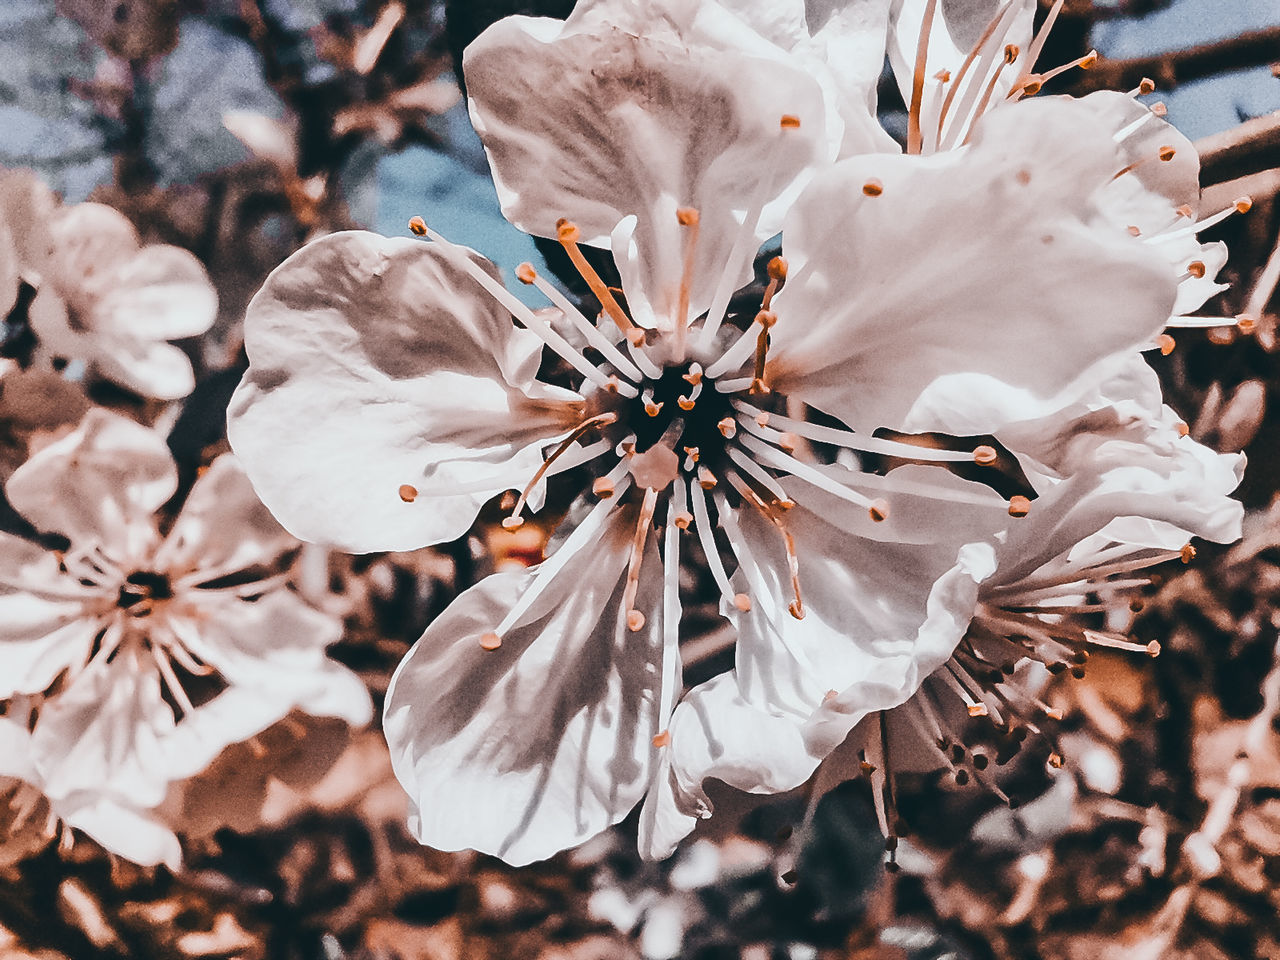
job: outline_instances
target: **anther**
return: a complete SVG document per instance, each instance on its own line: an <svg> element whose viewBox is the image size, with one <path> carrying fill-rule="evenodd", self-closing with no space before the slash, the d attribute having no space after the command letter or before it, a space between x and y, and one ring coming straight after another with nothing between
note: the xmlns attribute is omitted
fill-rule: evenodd
<svg viewBox="0 0 1280 960"><path fill-rule="evenodd" d="M767 427L770 420L770 416L768 412L762 411L756 418L756 423L761 427Z"/></svg>
<svg viewBox="0 0 1280 960"><path fill-rule="evenodd" d="M1175 213L1182 218L1190 218L1194 216L1194 211L1190 204L1183 204L1175 208Z"/></svg>
<svg viewBox="0 0 1280 960"><path fill-rule="evenodd" d="M1253 204L1252 197L1244 196L1234 201L1234 207L1238 213L1243 214L1248 213Z"/></svg>
<svg viewBox="0 0 1280 960"><path fill-rule="evenodd" d="M952 75L949 69L943 68L938 71L934 76L935 79L944 84L950 82Z"/></svg>
<svg viewBox="0 0 1280 960"><path fill-rule="evenodd" d="M1195 558L1197 554L1196 548L1191 544L1188 543L1182 547L1179 552L1180 558L1183 564L1190 564Z"/></svg>
<svg viewBox="0 0 1280 960"><path fill-rule="evenodd" d="M877 499L871 503L868 511L871 520L878 523L886 520L889 514L889 505L887 501L882 499Z"/></svg>
<svg viewBox="0 0 1280 960"><path fill-rule="evenodd" d="M1008 508L1008 512L1011 517L1020 518L1027 516L1030 510L1030 501L1027 497L1020 495L1016 495L1010 498Z"/></svg>
<svg viewBox="0 0 1280 960"><path fill-rule="evenodd" d="M668 746L671 741L669 730L663 730L652 738L652 743L655 748L662 748Z"/></svg>
<svg viewBox="0 0 1280 960"><path fill-rule="evenodd" d="M1140 237L1142 232L1138 226L1134 225L1130 225L1127 229L1130 234L1135 237Z"/></svg>
<svg viewBox="0 0 1280 960"><path fill-rule="evenodd" d="M499 649L502 643L500 635L495 632L490 632L482 635L479 640L479 644L481 648L487 651L493 651Z"/></svg>
<svg viewBox="0 0 1280 960"><path fill-rule="evenodd" d="M877 197L883 195L883 184L878 178L873 178L868 180L863 184L862 191L867 197Z"/></svg>
<svg viewBox="0 0 1280 960"><path fill-rule="evenodd" d="M1189 425L1183 421L1179 421L1175 426L1177 432L1180 437L1185 437L1189 435L1190 429Z"/></svg>
<svg viewBox="0 0 1280 960"><path fill-rule="evenodd" d="M737 430L736 423L732 417L726 417L718 422L717 427L723 436L727 439L732 439L736 434Z"/></svg>
<svg viewBox="0 0 1280 960"><path fill-rule="evenodd" d="M1148 95L1154 92L1156 88L1156 84L1151 78L1143 77L1140 81L1139 85L1137 89L1139 95Z"/></svg>
<svg viewBox="0 0 1280 960"><path fill-rule="evenodd" d="M1171 354L1176 346L1176 341L1170 334L1161 334L1156 338L1156 343L1162 355L1167 356Z"/></svg>
<svg viewBox="0 0 1280 960"><path fill-rule="evenodd" d="M1206 274L1206 266L1204 262L1199 260L1193 260L1187 266L1187 273L1198 279L1203 278Z"/></svg>
<svg viewBox="0 0 1280 960"><path fill-rule="evenodd" d="M968 715L973 718L984 717L988 715L988 707L983 703L976 703L968 705L967 709Z"/></svg>
<svg viewBox="0 0 1280 960"><path fill-rule="evenodd" d="M989 466L995 463L998 458L998 454L995 448L989 445L980 445L974 449L973 454L974 462L980 465Z"/></svg>
<svg viewBox="0 0 1280 960"><path fill-rule="evenodd" d="M733 598L734 605L740 612L749 612L752 607L751 599L746 593L736 593Z"/></svg>
<svg viewBox="0 0 1280 960"><path fill-rule="evenodd" d="M615 489L613 482L607 477L600 477L595 480L592 485L592 491L594 495L602 499L605 499L613 496Z"/></svg>
<svg viewBox="0 0 1280 960"><path fill-rule="evenodd" d="M643 613L637 609L630 609L626 615L626 624L629 631L633 632L637 632L645 626L646 619Z"/></svg>
<svg viewBox="0 0 1280 960"><path fill-rule="evenodd" d="M1058 769L1062 768L1065 762L1063 757L1055 752L1050 754L1047 760L1049 766L1055 769Z"/></svg>
<svg viewBox="0 0 1280 960"><path fill-rule="evenodd" d="M414 502L419 494L417 488L409 484L401 484L398 491L401 500L406 503L410 503Z"/></svg>
<svg viewBox="0 0 1280 960"><path fill-rule="evenodd" d="M805 616L805 612L801 601L797 599L792 601L788 604L788 611L795 620L803 620Z"/></svg>
<svg viewBox="0 0 1280 960"><path fill-rule="evenodd" d="M1004 49L1004 62L1010 65L1014 63L1020 54L1020 48L1014 44L1008 44Z"/></svg>
<svg viewBox="0 0 1280 960"><path fill-rule="evenodd" d="M677 403L681 410L688 411L693 410L696 404L696 398L682 395L677 398Z"/></svg>
<svg viewBox="0 0 1280 960"><path fill-rule="evenodd" d="M699 485L706 490L712 489L716 486L718 481L714 475L705 467L699 466L697 473Z"/></svg>
<svg viewBox="0 0 1280 960"><path fill-rule="evenodd" d="M682 378L692 385L697 386L702 382L703 376L703 369L700 364L695 362L690 365L689 371L682 375Z"/></svg>
<svg viewBox="0 0 1280 960"><path fill-rule="evenodd" d="M789 267L788 262L783 256L775 256L769 260L766 267L766 271L769 278L780 282L786 279Z"/></svg>
<svg viewBox="0 0 1280 960"><path fill-rule="evenodd" d="M1176 155L1176 151L1174 147L1170 145L1164 145L1159 148L1158 155L1159 159L1163 162L1170 162Z"/></svg>
<svg viewBox="0 0 1280 960"><path fill-rule="evenodd" d="M799 444L799 438L796 434L789 432L780 432L776 439L776 443L779 448L788 454L793 453Z"/></svg>
<svg viewBox="0 0 1280 960"><path fill-rule="evenodd" d="M1150 106L1151 113L1157 117L1164 118L1167 114L1167 106L1162 102L1156 102Z"/></svg>
<svg viewBox="0 0 1280 960"><path fill-rule="evenodd" d="M424 220L421 216L414 216L408 221L408 226L412 233L418 236L425 236L427 232L427 226Z"/></svg>
<svg viewBox="0 0 1280 960"><path fill-rule="evenodd" d="M660 413L664 405L662 402L656 402L649 400L644 405L644 412L650 417L657 417Z"/></svg>
<svg viewBox="0 0 1280 960"><path fill-rule="evenodd" d="M1236 324L1241 333L1248 335L1255 332L1257 324L1255 318L1247 314L1240 314L1236 319Z"/></svg>
<svg viewBox="0 0 1280 960"><path fill-rule="evenodd" d="M1092 50L1078 60L1077 64L1081 70L1088 70L1095 66L1099 59L1099 55L1096 50Z"/></svg>
<svg viewBox="0 0 1280 960"><path fill-rule="evenodd" d="M790 114L783 114L780 119L780 127L783 129L797 129L801 127L801 122L798 116Z"/></svg>
<svg viewBox="0 0 1280 960"><path fill-rule="evenodd" d="M694 516L690 513L686 511L682 511L675 514L673 521L677 528L685 532L693 522Z"/></svg>
<svg viewBox="0 0 1280 960"><path fill-rule="evenodd" d="M681 226L690 226L699 223L699 213L697 209L685 207L676 210L677 221Z"/></svg>
<svg viewBox="0 0 1280 960"><path fill-rule="evenodd" d="M509 531L514 531L520 529L524 524L524 518L519 516L509 516L504 518L501 522L502 527Z"/></svg>

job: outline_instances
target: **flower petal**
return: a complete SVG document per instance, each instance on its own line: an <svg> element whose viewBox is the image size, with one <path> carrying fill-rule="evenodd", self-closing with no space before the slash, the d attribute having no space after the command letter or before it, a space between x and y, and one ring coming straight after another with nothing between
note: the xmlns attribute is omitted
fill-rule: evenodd
<svg viewBox="0 0 1280 960"><path fill-rule="evenodd" d="M110 279L110 285L93 305L87 323L98 331L143 340L172 340L204 334L212 325L217 314L217 295L201 262L187 250L172 245L149 245L117 268Z"/></svg>
<svg viewBox="0 0 1280 960"><path fill-rule="evenodd" d="M89 412L76 430L37 453L15 471L6 484L6 494L13 507L41 531L61 533L79 548L103 547L120 564L141 558L156 536L150 515L172 496L177 486L177 470L162 435L121 416L97 407Z"/></svg>
<svg viewBox="0 0 1280 960"><path fill-rule="evenodd" d="M577 396L535 381L542 345L534 333L516 328L510 316L431 244L358 232L334 234L307 245L278 268L250 304L245 328L250 369L231 402L228 427L231 443L264 503L293 535L357 551L409 549L457 537L469 527L481 505L499 491L521 487L542 464L542 446L568 430L577 418Z"/></svg>
<svg viewBox="0 0 1280 960"><path fill-rule="evenodd" d="M388 691L385 728L396 774L409 793L415 812L411 827L421 842L443 850L473 848L520 866L582 842L624 817L648 787L658 748L654 746L663 665L661 564L652 535L643 561L636 607L646 619L640 632L629 632L622 603L634 512L615 508L607 515L597 508L546 563L528 571L494 574L463 594L431 625L400 666ZM480 639L500 625L530 589L542 591L504 634L497 650L481 649Z"/></svg>
<svg viewBox="0 0 1280 960"><path fill-rule="evenodd" d="M156 567L177 576L204 571L218 575L272 562L297 543L278 523L258 498L241 466L234 455L219 456L198 479L183 504L181 512L156 555Z"/></svg>
<svg viewBox="0 0 1280 960"><path fill-rule="evenodd" d="M776 299L770 372L776 389L834 414L856 429L903 425L924 388L939 377L962 372L986 374L1040 398L1055 396L1099 359L1150 342L1163 326L1175 299L1175 280L1162 256L1101 216L1095 196L1119 168L1114 141L1090 111L1065 100L1044 99L1010 105L985 116L969 149L922 157L868 157L846 160L817 179L794 208L785 233L784 250L794 267L788 282ZM878 194L863 193L874 180ZM916 429L932 428L915 418Z"/></svg>
<svg viewBox="0 0 1280 960"><path fill-rule="evenodd" d="M750 278L750 262L760 242L777 232L783 214L813 164L833 158L821 87L798 64L716 4L686 5L657 0L581 4L569 21L510 16L495 23L466 49L464 63L473 123L484 141L505 216L526 232L554 238L560 218L574 220L588 245L607 247L615 224L630 214L639 218L635 236L646 299L669 327L678 305L687 230L677 223L677 208L694 207L701 213L690 296L690 317L705 310L726 268L734 275L734 289ZM730 263L734 240L756 196L766 200L750 249ZM783 115L799 117L800 129L779 130Z"/></svg>
<svg viewBox="0 0 1280 960"><path fill-rule="evenodd" d="M158 818L139 808L111 797L89 792L58 799L52 805L53 811L71 827L81 830L107 850L134 863L145 866L164 864L176 872L181 866L181 847L175 834Z"/></svg>

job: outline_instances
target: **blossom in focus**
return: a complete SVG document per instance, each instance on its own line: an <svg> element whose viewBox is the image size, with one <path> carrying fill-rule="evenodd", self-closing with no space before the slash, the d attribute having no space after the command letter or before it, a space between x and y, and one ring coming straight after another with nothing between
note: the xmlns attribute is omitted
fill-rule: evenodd
<svg viewBox="0 0 1280 960"><path fill-rule="evenodd" d="M201 262L191 253L174 245L142 244L134 226L117 210L95 202L56 207L47 190L22 171L7 173L0 181L0 301L10 297L8 249L17 250L11 275L33 287L36 293L28 308L28 320L46 358L80 362L93 374L147 397L165 400L186 397L195 385L191 362L182 350L166 341L203 335L216 320L217 296Z"/></svg>
<svg viewBox="0 0 1280 960"><path fill-rule="evenodd" d="M268 278L245 319L250 369L230 407L229 436L265 503L294 534L358 551L409 548L461 536L484 503L506 490L523 491L503 526L517 529L553 475L583 466L588 477L544 564L490 577L463 594L432 624L395 674L384 720L397 774L411 795L418 839L443 849L476 848L521 864L580 842L625 816L654 785L640 820L643 847L655 853L683 820L709 811L674 767L682 734L670 724L681 690L678 574L681 557L703 557L738 634L736 670L686 694L686 704L726 690L767 712L812 711L834 687L849 720L904 703L965 637L981 585L996 572L998 539L1025 512L986 483L960 479L948 466L990 467L1000 454L988 445L934 449L875 435L877 428L927 430L933 388L972 375L1047 405L1098 380L1100 367L1153 341L1171 312L1177 285L1161 256L1104 215L1098 199L1124 163L1111 130L1090 110L1068 101L1029 102L982 118L967 149L933 157L870 155L832 164L824 92L786 56L758 57L744 70L740 51L699 47L702 11L659 19L652 38L608 3L588 4L566 22L521 18L500 21L468 48L465 62L473 119L484 140L507 216L529 231L558 240L604 308L594 323L527 264L517 277L543 291L562 316L552 324L507 293L491 264L417 222L428 243L343 233L307 245ZM784 259L773 260L764 292L736 297L760 245L782 223ZM795 787L822 757L804 751L780 762L759 790ZM608 248L623 278L621 299L595 274L580 247ZM889 456L914 461L885 475L860 468L862 459ZM537 377L547 347L567 371L552 382ZM981 436L1016 418L1006 410L968 431ZM807 404L831 417L820 424L792 413Z"/></svg>
<svg viewBox="0 0 1280 960"><path fill-rule="evenodd" d="M124 856L145 863L176 861L177 842L147 813L164 799L169 784L203 770L225 746L254 736L296 708L358 725L368 721L369 695L356 675L325 657L325 647L339 638L342 624L304 604L289 588L288 558L296 545L258 502L234 457L220 456L194 484L175 517L164 509L179 487L177 471L162 436L103 410L92 410L76 431L42 449L8 479L5 492L11 505L40 532L66 541L59 550L6 534L0 538L0 696L8 737L0 764L0 774L20 779L45 794L55 815Z"/></svg>

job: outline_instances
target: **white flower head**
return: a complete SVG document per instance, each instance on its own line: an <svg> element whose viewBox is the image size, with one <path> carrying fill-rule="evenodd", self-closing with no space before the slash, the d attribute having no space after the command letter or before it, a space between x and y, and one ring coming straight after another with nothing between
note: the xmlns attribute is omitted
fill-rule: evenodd
<svg viewBox="0 0 1280 960"><path fill-rule="evenodd" d="M357 677L325 657L325 647L340 636L341 624L310 608L288 589L281 559L296 545L259 504L234 458L222 456L196 482L165 535L158 529L156 513L178 490L177 470L162 438L152 431L103 410L92 410L77 430L39 452L10 477L5 490L11 505L40 531L66 538L67 548L55 551L7 534L0 537L0 693L7 719L30 733L29 773L9 773L39 787L59 816L127 856L140 856L91 824L109 807L143 812L160 804L170 783L199 772L227 745L253 736L296 708L361 724L370 714L369 696ZM148 862L171 859L169 847Z"/></svg>
<svg viewBox="0 0 1280 960"><path fill-rule="evenodd" d="M133 225L120 212L99 203L83 203L55 209L41 225L48 242L31 281L38 292L30 306L29 321L46 355L84 363L93 374L147 397L168 400L186 397L195 385L191 362L182 350L167 342L206 333L216 319L217 296L202 264L188 250L165 244L143 245Z"/></svg>
<svg viewBox="0 0 1280 960"><path fill-rule="evenodd" d="M1103 361L1135 353L1164 327L1177 291L1164 259L1102 213L1099 198L1121 164L1116 140L1092 111L1064 101L1029 102L984 118L967 149L934 156L861 156L833 165L821 88L782 57L709 49L696 15L661 17L654 39L602 1L566 23L518 18L495 24L466 53L469 94L508 216L532 232L556 238L603 306L597 325L527 264L516 275L544 292L562 316L557 324L524 306L504 288L493 266L418 220L411 226L431 243L344 232L310 243L274 272L250 305L245 327L250 369L229 408L229 436L265 503L295 535L359 551L405 549L460 536L495 494L522 491L504 526L517 529L553 475L584 465L591 474L549 559L533 569L496 574L467 591L433 623L399 668L388 694L385 728L421 841L444 849L475 848L523 864L582 841L623 817L650 790L640 827L646 852L663 853L706 805L682 752L701 742L671 721L681 693L679 559L701 554L738 636L736 670L689 692L676 712L696 726L736 696L770 724L781 717L786 746L723 776L768 791L798 786L823 757L802 731L830 688L841 692L847 720L902 704L965 637L981 586L997 569L996 542L1023 512L987 485L960 479L947 464L984 470L1002 457L993 446L937 450L874 435L876 428L929 430L929 389L954 377L983 376L1047 405ZM783 247L761 291L739 293L759 247L785 218ZM580 245L606 246L622 274L620 295L593 271ZM876 456L913 461L884 475L858 466ZM539 380L545 349L562 360L564 376ZM999 410L971 433L989 433L1016 417ZM792 413L806 403L829 416L821 424ZM743 745L772 734L743 726Z"/></svg>

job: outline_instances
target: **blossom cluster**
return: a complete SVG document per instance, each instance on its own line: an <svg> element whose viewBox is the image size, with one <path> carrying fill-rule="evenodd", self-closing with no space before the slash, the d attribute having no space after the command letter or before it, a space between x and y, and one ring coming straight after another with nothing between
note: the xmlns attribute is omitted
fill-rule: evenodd
<svg viewBox="0 0 1280 960"><path fill-rule="evenodd" d="M1032 0L961 4L924 0L829 5L723 0L581 0L568 20L509 16L484 31L463 56L469 103L508 220L559 245L594 298L587 308L526 263L514 278L546 295L547 309L526 308L487 260L415 217L411 239L341 232L310 243L274 272L248 308L245 331L250 367L229 408L229 437L263 500L292 534L355 552L407 549L461 537L488 502L510 490L503 527L515 532L559 484L577 492L538 566L493 574L456 598L403 660L388 693L383 725L419 840L440 849L474 848L523 864L581 842L639 809L641 851L663 857L710 812L707 778L756 794L786 791L849 762L884 779L892 727L920 734L939 766L983 779L989 763L958 743L960 718L985 719L1014 750L1053 713L1036 696L1044 672L1079 671L1093 645L1150 653L1113 628L1152 565L1193 556L1192 536L1225 542L1238 537L1242 509L1230 498L1243 462L1200 446L1166 405L1142 351L1168 347L1166 328L1234 323L1194 314L1215 291L1226 251L1196 234L1249 203L1201 217L1195 149L1132 91L1072 98L1035 95L1065 67L1036 72L1049 23L1032 33ZM690 686L684 676L681 568L694 563L715 583L733 644L733 668ZM886 52L909 110L905 151L876 123L875 87ZM763 246L781 233L781 249L756 276Z"/></svg>
<svg viewBox="0 0 1280 960"><path fill-rule="evenodd" d="M528 262L511 277L547 299L537 310L512 293L497 266L417 217L404 238L343 231L311 241L270 274L243 318L248 369L228 408L229 445L188 472L175 463L164 433L196 379L184 342L213 328L219 301L199 259L176 246L145 245L126 217L102 204L61 205L29 174L0 173L0 297L16 359L0 369L0 418L16 395L70 389L77 402L14 433L21 453L3 488L16 519L0 533L0 785L10 852L62 822L139 864L180 862L177 786L298 712L363 726L373 708L364 682L326 655L344 625L298 582L299 541L359 554L454 542L498 510L506 537L552 528L539 563L502 568L459 594L405 656L388 687L382 724L418 840L442 850L476 849L522 865L581 843L636 812L641 853L667 857L712 811L708 780L760 795L866 774L893 850L892 776L902 757L1001 790L993 769L1050 729L1055 713L1040 697L1047 676L1083 670L1093 647L1157 654L1125 636L1125 616L1159 564L1193 559L1195 537L1226 543L1239 537L1241 456L1215 453L1190 438L1142 354L1171 346L1168 329L1236 323L1198 313L1217 292L1226 250L1198 235L1250 203L1201 214L1195 148L1132 92L1045 96L1043 86L1091 58L1045 70L1037 64L1062 0L1034 30L1035 0L580 0L567 20L517 16L497 21L465 50L468 104L508 221L557 247L581 299ZM887 57L908 112L902 147L876 120L876 89ZM723 629L711 643L682 624L694 580L713 585ZM101 382L138 402L104 406ZM995 751L968 745L973 723Z"/></svg>

